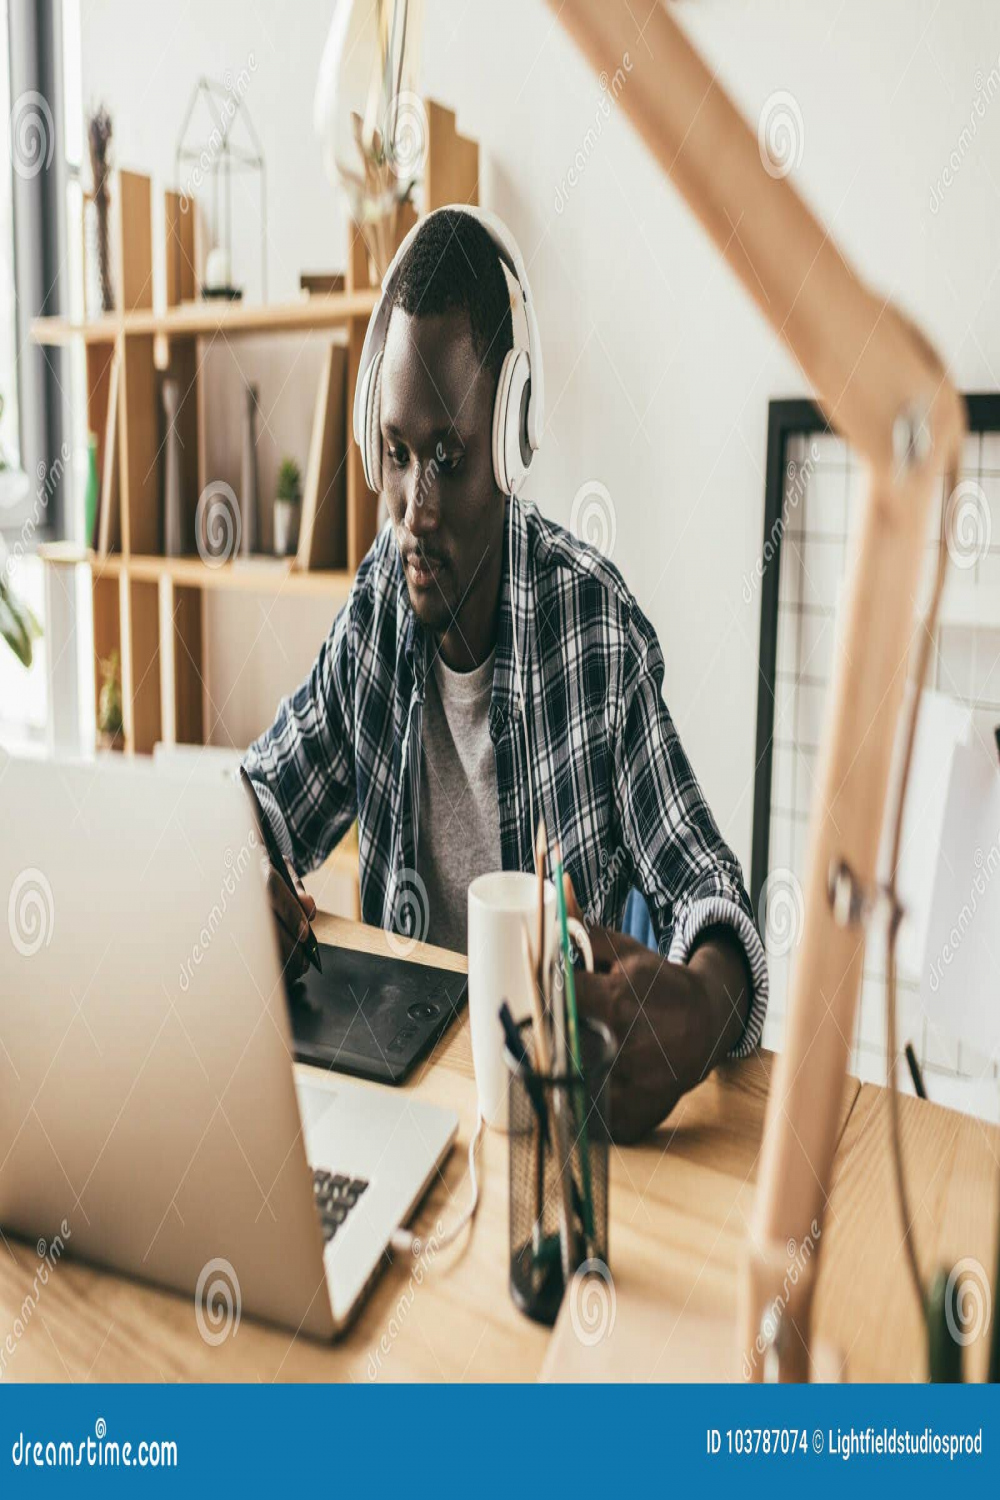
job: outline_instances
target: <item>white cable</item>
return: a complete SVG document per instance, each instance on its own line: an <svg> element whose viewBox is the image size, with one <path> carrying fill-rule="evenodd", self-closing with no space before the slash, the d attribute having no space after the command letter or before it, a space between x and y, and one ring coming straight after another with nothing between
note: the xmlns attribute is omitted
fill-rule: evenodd
<svg viewBox="0 0 1000 1500"><path fill-rule="evenodd" d="M530 825L530 843L534 861L535 837L537 827L534 814L530 750L527 717L522 677L514 596L513 542L514 528L514 507L517 502L513 490L510 497L511 503L511 511L509 531L509 584L516 683L518 690L525 750L525 767L528 786Z"/></svg>
<svg viewBox="0 0 1000 1500"><path fill-rule="evenodd" d="M484 1122L482 1112L477 1112L477 1121L475 1130L469 1146L468 1161L469 1174L472 1190L469 1206L456 1224L443 1234L431 1236L436 1250L444 1248L454 1242L467 1225L474 1219L479 1204L479 1186L476 1165L476 1152L481 1138ZM397 1253L412 1253L415 1257L423 1253L424 1245L420 1238L401 1226L393 1234L390 1241L392 1250Z"/></svg>
<svg viewBox="0 0 1000 1500"><path fill-rule="evenodd" d="M533 831L535 826L526 707L524 695L514 596L513 541L513 508L517 501L512 491L511 496L511 520L509 534L509 571L515 672L524 738L529 800L530 826ZM469 1207L455 1225L441 1236L434 1236L435 1248L440 1249L452 1244L474 1218L478 1208L479 1188L476 1166L476 1153L484 1125L483 1115L479 1111L475 1130L469 1146L468 1166L472 1192ZM404 1227L398 1227L392 1235L390 1243L394 1253L409 1253L419 1257L424 1247L420 1238ZM408 721L404 738L403 755L404 767L410 726ZM534 845L532 833L532 850Z"/></svg>

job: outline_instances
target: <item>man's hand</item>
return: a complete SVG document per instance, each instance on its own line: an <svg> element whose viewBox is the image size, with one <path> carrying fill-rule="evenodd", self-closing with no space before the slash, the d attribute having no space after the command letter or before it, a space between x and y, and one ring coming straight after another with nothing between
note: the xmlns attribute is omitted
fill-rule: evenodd
<svg viewBox="0 0 1000 1500"><path fill-rule="evenodd" d="M300 979L309 965L303 945L308 937L310 923L316 915L316 903L307 893L298 877L294 876L298 895L293 896L279 873L266 857L262 863L267 892L276 924L285 975L290 983Z"/></svg>
<svg viewBox="0 0 1000 1500"><path fill-rule="evenodd" d="M576 971L575 988L581 1015L604 1022L614 1035L619 1050L610 1075L612 1135L621 1143L633 1143L655 1128L670 1112L681 1095L703 1079L713 1065L724 1058L741 1037L749 1009L751 983L745 957L737 936L725 927L709 929L701 935L687 964L672 963L630 937L598 927L589 928L595 962L594 975ZM570 913L580 916L567 875L566 892Z"/></svg>

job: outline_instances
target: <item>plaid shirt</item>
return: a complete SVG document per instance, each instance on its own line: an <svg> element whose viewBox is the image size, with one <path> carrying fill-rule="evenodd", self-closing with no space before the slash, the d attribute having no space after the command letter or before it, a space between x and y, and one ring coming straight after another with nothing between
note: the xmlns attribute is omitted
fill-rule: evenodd
<svg viewBox="0 0 1000 1500"><path fill-rule="evenodd" d="M507 529L489 727L496 757L499 828L504 870L533 870L533 847L524 726L517 687L513 635L518 630L535 814L561 842L564 862L587 921L619 928L630 887L637 885L647 899L661 954L685 962L700 930L721 923L733 928L745 950L753 983L751 1010L736 1056L750 1052L760 1039L768 992L765 958L738 862L720 835L662 699L663 658L654 631L612 564L521 501L507 511L513 530L513 591ZM316 868L358 818L361 908L365 922L419 937L427 924L417 866L422 708L432 645L412 611L395 536L386 524L359 568L353 587L305 683L280 705L274 725L248 751L245 763L287 855L300 872Z"/></svg>

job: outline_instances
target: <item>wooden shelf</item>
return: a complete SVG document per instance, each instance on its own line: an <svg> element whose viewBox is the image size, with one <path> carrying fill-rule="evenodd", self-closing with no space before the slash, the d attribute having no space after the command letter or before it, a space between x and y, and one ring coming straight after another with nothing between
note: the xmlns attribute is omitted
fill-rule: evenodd
<svg viewBox="0 0 1000 1500"><path fill-rule="evenodd" d="M252 593L274 596L286 594L297 597L347 598L354 575L346 570L297 570L291 560L263 556L236 560L216 567L205 563L200 557L167 558L150 555L133 555L126 557L119 553L99 557L94 552L68 544L50 544L38 548L41 559L55 566L89 566L96 577L120 578L124 572L133 581L158 582L161 577L169 578L177 587Z"/></svg>
<svg viewBox="0 0 1000 1500"><path fill-rule="evenodd" d="M110 314L83 322L77 322L61 317L36 317L31 324L31 338L35 343L50 346L66 345L79 338L86 344L113 343L121 331L122 319L120 314Z"/></svg>
<svg viewBox="0 0 1000 1500"><path fill-rule="evenodd" d="M342 290L266 305L198 299L195 203L171 188L164 191L164 284L154 297L152 183L147 175L121 169L113 181L117 311L90 319L44 318L33 321L30 334L38 344L82 349L86 376L86 424L97 437L99 524L88 540L98 551L65 544L38 549L48 567L87 567L93 602L94 703L99 709L104 663L118 655L126 752L147 755L158 745L198 745L214 738L218 715L207 686L211 595L221 593L322 600L331 617L344 601L377 531L378 497L366 486L360 452L352 439L351 418L366 328L380 294L362 235L351 234ZM211 422L202 370L205 340L317 334L323 364L315 395L297 558L255 557L213 567L196 554L169 558L157 554L163 544L166 479L163 390L167 379L186 395L176 412L184 545L192 548L198 521L196 500L209 485L206 433ZM478 202L478 146L458 133L453 113L429 100L424 207ZM416 220L412 205L404 205L391 226L397 243ZM231 350L238 367L244 351Z"/></svg>
<svg viewBox="0 0 1000 1500"><path fill-rule="evenodd" d="M32 340L44 345L65 345L78 338L87 343L113 343L120 334L138 336L239 336L318 331L342 326L357 318L368 319L376 303L379 290L370 289L304 297L288 303L264 305L207 301L185 302L163 313L141 310L77 322L62 318L38 318L31 323Z"/></svg>
<svg viewBox="0 0 1000 1500"><path fill-rule="evenodd" d="M169 577L177 586L273 595L288 594L296 596L347 597L354 576L346 570L320 570L298 571L291 560L263 557L238 559L220 566L210 566L197 557L165 558L154 556L131 556L126 563L129 574L132 578L156 580L163 576Z"/></svg>

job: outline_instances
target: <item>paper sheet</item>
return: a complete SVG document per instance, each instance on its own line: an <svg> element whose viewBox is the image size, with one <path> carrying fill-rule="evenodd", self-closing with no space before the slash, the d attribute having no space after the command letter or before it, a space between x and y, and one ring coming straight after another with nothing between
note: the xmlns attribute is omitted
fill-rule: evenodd
<svg viewBox="0 0 1000 1500"><path fill-rule="evenodd" d="M921 987L921 1006L935 1025L989 1057L1000 1055L1000 768L995 751L990 755L978 736L970 744L958 744L953 752L927 926Z"/></svg>
<svg viewBox="0 0 1000 1500"><path fill-rule="evenodd" d="M897 959L901 974L916 981L922 972L930 910L955 746L970 740L972 732L972 715L969 709L952 698L936 692L925 692L921 703L904 813L897 890L905 915L897 940ZM902 740L912 688L908 688L906 704L900 718L887 803L887 823L895 804L902 754ZM884 827L879 862L880 880L888 880L890 828Z"/></svg>

